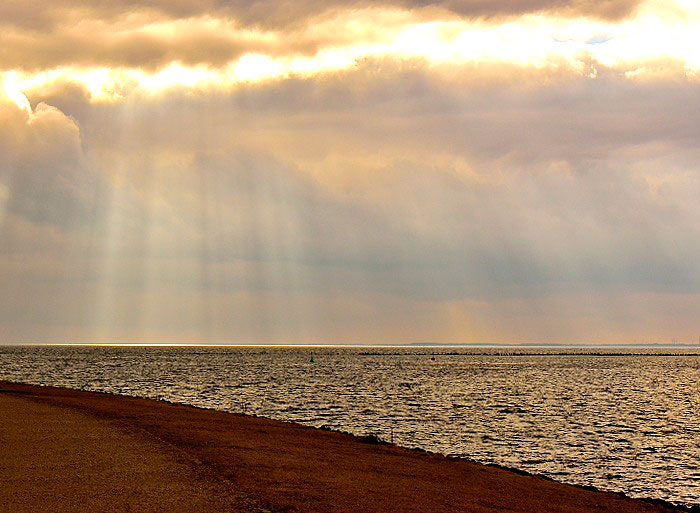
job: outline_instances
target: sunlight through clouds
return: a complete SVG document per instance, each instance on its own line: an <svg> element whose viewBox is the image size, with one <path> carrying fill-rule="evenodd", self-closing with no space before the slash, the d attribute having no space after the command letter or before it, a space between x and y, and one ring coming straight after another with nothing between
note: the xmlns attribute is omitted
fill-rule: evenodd
<svg viewBox="0 0 700 513"><path fill-rule="evenodd" d="M65 0L37 13L30 4L0 5L2 32L0 69L0 331L19 336L94 342L410 342L428 338L448 342L511 341L584 341L593 329L610 334L608 341L627 341L630 336L693 338L700 295L699 160L700 6L688 0L622 0L605 5L587 0L457 1L385 0L379 3L308 0L290 3L114 0L104 3ZM629 297L646 298L629 307Z"/></svg>
<svg viewBox="0 0 700 513"><path fill-rule="evenodd" d="M678 0L649 0L639 6L633 16L619 21L604 21L585 18L558 18L546 13L526 14L510 19L424 19L401 11L383 11L379 8L356 11L340 11L337 16L310 21L308 26L290 34L260 29L245 29L240 55L222 65L207 62L205 53L200 64L187 64L173 52L172 61L154 70L139 67L71 65L37 71L1 70L6 89L16 98L18 93L35 91L57 82L78 83L85 87L94 101L115 101L134 91L155 94L175 88L198 90L230 88L242 83L261 82L292 77L303 77L351 69L361 60L384 58L422 61L428 66L462 66L477 63L500 63L526 68L558 70L563 73L580 73L596 78L589 65L600 66L624 73L631 78L642 78L663 72L680 72L688 76L695 76L700 69L700 58L695 50L700 44L700 15L695 4ZM225 35L228 29L235 35L242 30L225 21L207 17L188 20L188 31L181 27L181 20L165 21L124 29L138 34L145 33L171 41L194 30ZM314 42L309 51L297 52L287 39L304 40L306 30ZM257 49L246 52L246 44ZM358 37L347 37L348 32Z"/></svg>
<svg viewBox="0 0 700 513"><path fill-rule="evenodd" d="M11 101L22 110L30 114L33 112L27 98L22 91L24 89L23 84L18 83L17 78L17 73L12 72L5 75L2 80L2 91L5 97Z"/></svg>

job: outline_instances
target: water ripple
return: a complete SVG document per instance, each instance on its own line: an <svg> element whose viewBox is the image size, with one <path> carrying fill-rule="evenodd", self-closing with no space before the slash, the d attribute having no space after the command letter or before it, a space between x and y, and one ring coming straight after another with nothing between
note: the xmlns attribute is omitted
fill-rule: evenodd
<svg viewBox="0 0 700 513"><path fill-rule="evenodd" d="M167 400L223 410L241 412L364 434L371 433L399 444L518 468L569 482L689 505L700 503L700 445L697 413L700 409L700 357L696 355L645 354L501 354L468 354L418 350L299 349L4 347L0 349L0 379L118 393Z"/></svg>

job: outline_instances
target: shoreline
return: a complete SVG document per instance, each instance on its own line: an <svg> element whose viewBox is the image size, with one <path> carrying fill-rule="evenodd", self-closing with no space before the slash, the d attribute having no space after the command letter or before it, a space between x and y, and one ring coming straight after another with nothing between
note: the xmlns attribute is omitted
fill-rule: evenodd
<svg viewBox="0 0 700 513"><path fill-rule="evenodd" d="M496 465L484 465L468 460L398 446L345 433L281 421L130 396L0 381L0 416L26 417L29 421L0 427L1 444L0 489L0 511L33 511L16 506L32 504L32 497L58 501L51 510L86 511L90 509L65 509L68 498L60 487L52 492L47 482L68 462L90 477L111 467L102 460L115 461L122 470L103 483L107 487L99 498L114 511L127 511L138 503L137 511L152 511L148 508L177 497L179 505L213 502L200 511L374 512L513 511L604 511L629 512L700 511L700 507L677 506L659 499L632 499L621 493L600 491L592 487L563 484L545 477ZM46 476L30 490L20 489L22 465ZM147 470L136 482L118 482L130 476L133 461L146 461L146 469L159 469L154 475ZM79 481L72 492L90 498L91 489L83 490ZM82 438L67 430L66 425L78 426L85 431ZM37 437L36 431L46 429L46 438ZM166 484L160 475L171 475ZM130 497L119 499L126 489ZM91 442L97 449L89 454ZM53 418L54 425L43 422ZM172 492L176 482L178 493Z"/></svg>

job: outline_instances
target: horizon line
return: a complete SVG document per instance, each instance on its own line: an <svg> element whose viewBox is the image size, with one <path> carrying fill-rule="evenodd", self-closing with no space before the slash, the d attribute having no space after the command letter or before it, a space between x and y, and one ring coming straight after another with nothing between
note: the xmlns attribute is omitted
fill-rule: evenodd
<svg viewBox="0 0 700 513"><path fill-rule="evenodd" d="M67 343L1 343L0 346L36 346L59 347L188 347L215 348L390 348L467 348L471 347L480 348L613 348L617 347L644 348L700 348L700 344L696 343L596 343L584 344L562 343L424 343L390 344L347 344L265 343L259 343L247 344L243 343L227 344L205 343L201 344L197 343Z"/></svg>

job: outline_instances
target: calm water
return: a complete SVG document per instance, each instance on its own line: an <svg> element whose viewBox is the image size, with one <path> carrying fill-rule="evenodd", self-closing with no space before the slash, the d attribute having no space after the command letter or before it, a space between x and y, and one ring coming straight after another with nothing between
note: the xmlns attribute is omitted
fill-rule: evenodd
<svg viewBox="0 0 700 513"><path fill-rule="evenodd" d="M494 349L485 354L448 353L446 349L312 349L0 347L0 379L128 394L293 421L316 426L324 425L359 434L373 433L399 444L515 467L564 481L624 492L631 496L660 498L683 504L700 504L700 357L696 354L665 355L649 350L642 354L591 355L583 354L506 354Z"/></svg>

